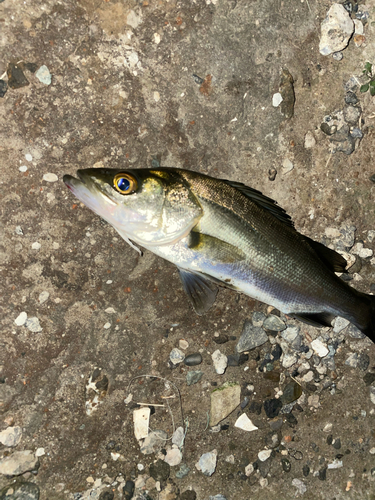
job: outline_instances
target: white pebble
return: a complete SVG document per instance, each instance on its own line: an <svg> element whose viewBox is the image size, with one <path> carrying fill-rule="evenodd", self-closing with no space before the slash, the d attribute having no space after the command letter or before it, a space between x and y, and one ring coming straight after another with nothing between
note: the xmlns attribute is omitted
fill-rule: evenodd
<svg viewBox="0 0 375 500"><path fill-rule="evenodd" d="M120 455L119 453L115 453L111 452L111 457L113 461L117 461L119 459Z"/></svg>
<svg viewBox="0 0 375 500"><path fill-rule="evenodd" d="M245 475L249 477L254 471L254 467L252 463L249 463L245 468Z"/></svg>
<svg viewBox="0 0 375 500"><path fill-rule="evenodd" d="M328 433L332 431L333 425L332 423L328 423L328 425L327 423L323 429L323 433L324 432Z"/></svg>
<svg viewBox="0 0 375 500"><path fill-rule="evenodd" d="M161 40L161 38L159 34L158 33L154 33L153 36L153 40L155 44L159 44Z"/></svg>
<svg viewBox="0 0 375 500"><path fill-rule="evenodd" d="M22 234L24 234L21 226L16 226L15 231L16 234L22 236L24 235Z"/></svg>
<svg viewBox="0 0 375 500"><path fill-rule="evenodd" d="M103 328L105 329L109 329L111 327L111 323L107 322L107 324L106 322Z"/></svg>
<svg viewBox="0 0 375 500"><path fill-rule="evenodd" d="M261 462L265 461L270 457L272 453L272 449L268 449L270 450L263 450L258 453L258 457Z"/></svg>
<svg viewBox="0 0 375 500"><path fill-rule="evenodd" d="M45 455L45 451L44 448L38 448L35 453L35 456L39 457Z"/></svg>
<svg viewBox="0 0 375 500"><path fill-rule="evenodd" d="M312 132L308 131L305 136L304 146L306 149L310 149L312 148L316 145L316 141Z"/></svg>
<svg viewBox="0 0 375 500"><path fill-rule="evenodd" d="M171 466L175 466L181 463L182 459L182 455L181 451L177 448L173 448L168 450L167 449L167 454L165 456L164 461L170 465Z"/></svg>
<svg viewBox="0 0 375 500"><path fill-rule="evenodd" d="M43 175L43 180L47 182L53 183L58 181L58 176L56 174L52 173L47 173Z"/></svg>
<svg viewBox="0 0 375 500"><path fill-rule="evenodd" d="M335 333L339 333L345 328L349 325L350 322L344 318L340 317L337 317L334 322L334 326L333 331Z"/></svg>
<svg viewBox="0 0 375 500"><path fill-rule="evenodd" d="M156 91L153 94L153 95L155 102L159 102L160 98L160 93Z"/></svg>
<svg viewBox="0 0 375 500"><path fill-rule="evenodd" d="M147 437L149 432L149 422L151 411L149 407L144 407L134 410L133 415L134 430L134 434L137 440L143 439Z"/></svg>
<svg viewBox="0 0 375 500"><path fill-rule="evenodd" d="M311 342L311 346L314 351L318 356L323 358L324 357L329 353L329 351L325 344L319 339L315 339L315 340Z"/></svg>
<svg viewBox="0 0 375 500"><path fill-rule="evenodd" d="M282 97L281 93L277 92L279 93L275 93L272 98L272 104L274 107L278 107L281 103L283 101L283 97Z"/></svg>
<svg viewBox="0 0 375 500"><path fill-rule="evenodd" d="M27 154L26 153L25 158L28 162L31 162L32 160L32 156L31 154Z"/></svg>
<svg viewBox="0 0 375 500"><path fill-rule="evenodd" d="M41 246L42 245L38 242L34 242L31 247L34 250L40 250Z"/></svg>
<svg viewBox="0 0 375 500"><path fill-rule="evenodd" d="M145 468L143 464L139 463L138 465L137 463L137 467L139 471L145 470L143 469Z"/></svg>
<svg viewBox="0 0 375 500"><path fill-rule="evenodd" d="M47 301L50 295L48 291L44 291L39 294L39 303L42 304Z"/></svg>
<svg viewBox="0 0 375 500"><path fill-rule="evenodd" d="M15 324L18 326L22 326L26 323L27 317L27 313L25 312L21 312L17 317L15 320Z"/></svg>
<svg viewBox="0 0 375 500"><path fill-rule="evenodd" d="M282 365L284 368L288 368L294 365L297 361L297 356L294 354L287 353L283 355L283 360Z"/></svg>
<svg viewBox="0 0 375 500"><path fill-rule="evenodd" d="M113 307L109 307L104 311L109 314L113 314L117 312L115 310Z"/></svg>
<svg viewBox="0 0 375 500"><path fill-rule="evenodd" d="M27 171L28 169L29 168L25 165L19 167L19 171L23 173Z"/></svg>
<svg viewBox="0 0 375 500"><path fill-rule="evenodd" d="M40 326L39 319L36 317L31 317L26 320L25 325L30 331L34 333L38 333L42 331L42 327Z"/></svg>
<svg viewBox="0 0 375 500"><path fill-rule="evenodd" d="M46 85L50 85L51 83L51 75L47 67L48 66L42 65L37 71L35 74L36 77L40 82L45 84Z"/></svg>
<svg viewBox="0 0 375 500"><path fill-rule="evenodd" d="M337 469L343 467L343 462L336 459L332 462L333 463L328 464L328 469Z"/></svg>
<svg viewBox="0 0 375 500"><path fill-rule="evenodd" d="M228 359L226 355L220 352L220 350L216 350L211 356L213 361L214 367L217 374L223 374L225 371L227 367L228 363Z"/></svg>
<svg viewBox="0 0 375 500"><path fill-rule="evenodd" d="M179 346L180 348L185 350L189 347L189 343L185 340L184 339L180 339L179 342Z"/></svg>
<svg viewBox="0 0 375 500"><path fill-rule="evenodd" d="M244 412L236 421L234 425L236 427L241 429L245 431L253 431L258 429L252 422L249 418Z"/></svg>
<svg viewBox="0 0 375 500"><path fill-rule="evenodd" d="M290 159L289 158L285 158L282 165L282 173L285 174L291 171L294 167L294 166Z"/></svg>

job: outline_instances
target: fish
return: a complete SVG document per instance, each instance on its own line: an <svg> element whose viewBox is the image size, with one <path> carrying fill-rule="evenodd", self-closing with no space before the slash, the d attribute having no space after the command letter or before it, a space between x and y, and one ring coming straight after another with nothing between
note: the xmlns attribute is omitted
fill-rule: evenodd
<svg viewBox="0 0 375 500"><path fill-rule="evenodd" d="M375 296L357 291L336 273L346 273L347 262L339 253L296 231L290 215L273 200L257 190L235 181L219 179L197 172L178 168L138 169L119 169L89 168L77 170L77 178L64 174L63 181L75 196L86 206L109 223L131 247L141 253L140 246L177 266L182 285L197 315L205 314L215 302L219 287L227 287L269 305L289 316L318 327L331 326L334 318L338 316L348 320L375 343Z"/></svg>

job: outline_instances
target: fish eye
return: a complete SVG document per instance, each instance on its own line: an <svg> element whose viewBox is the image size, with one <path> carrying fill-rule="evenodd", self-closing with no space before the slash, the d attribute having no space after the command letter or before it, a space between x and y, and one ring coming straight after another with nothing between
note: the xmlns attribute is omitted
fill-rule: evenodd
<svg viewBox="0 0 375 500"><path fill-rule="evenodd" d="M131 175L127 173L119 173L114 176L114 180L113 181L114 187L119 193L124 194L131 194L135 192L138 186L137 183L136 179Z"/></svg>

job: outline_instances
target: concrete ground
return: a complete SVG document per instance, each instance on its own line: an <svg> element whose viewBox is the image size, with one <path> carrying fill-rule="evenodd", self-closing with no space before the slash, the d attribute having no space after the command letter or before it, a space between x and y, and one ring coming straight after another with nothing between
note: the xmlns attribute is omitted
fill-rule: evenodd
<svg viewBox="0 0 375 500"><path fill-rule="evenodd" d="M8 491L14 480L38 484L41 499L113 498L124 499L123 482L133 480L139 488L137 498L165 499L190 498L182 493L193 488L198 500L221 494L228 500L273 499L374 499L375 406L370 397L375 350L371 341L344 336L334 355L335 369L323 374L315 370L316 391L305 385L293 425L285 419L275 432L264 412L257 416L244 410L260 429L249 433L233 426L241 411L240 407L224 420L220 432L212 432L207 424L211 390L227 381L253 387L249 399L260 403L276 394L296 367L275 366L276 379L265 378L258 366L272 346L257 347L244 365L228 367L224 375L215 374L210 356L218 347L225 354L233 353L245 319L251 319L254 311L266 312L268 307L229 290L221 290L213 308L202 318L195 315L187 302L175 267L146 251L143 258L120 239L113 229L76 200L61 181L64 174L97 165L112 168L179 167L249 184L277 201L291 215L299 232L331 244L341 227L356 226L355 240L373 251L375 185L369 178L375 173L374 98L358 91L365 62L375 62L375 9L371 0L362 45L351 40L341 60L319 54L320 26L331 3L327 0L227 0L166 1L96 0L6 0L0 3L0 73L21 70L28 83L23 86L13 85L0 100L0 196L1 202L0 431L19 425L23 435L16 447L0 445L0 460L22 450L38 451L38 464L15 476L0 474L0 487ZM133 430L133 407L124 403L133 377L146 374L164 378L178 386L187 430L182 462L191 470L182 480L175 476L181 465L171 466L169 478L158 484L148 476L158 454L142 455ZM357 125L364 136L350 155L337 151L320 127L326 117L344 109L348 88L355 91L362 113ZM135 379L130 388L134 401L157 404L149 426L172 434L172 419L163 396L167 396L176 426L182 425L178 397L171 385L168 391L160 379ZM183 339L189 343L186 353L201 352L203 377L196 385L187 386L185 364L173 370L168 366L169 353ZM375 280L374 265L370 253L357 257L354 287L368 293ZM276 431L278 443L264 478L257 470L247 476L244 468L254 461ZM87 415L88 381L96 367L102 369L102 401L91 415ZM209 478L194 467L202 454L217 449L216 472ZM273 95L286 88L295 92L295 109L272 106ZM307 341L322 335L321 330L299 324ZM14 322L23 311L36 320L19 326ZM368 360L367 364L345 362L352 353ZM217 346L214 334L228 334L229 342ZM47 69L44 84L34 71L45 65ZM318 382L326 376L334 383L325 391ZM290 459L291 471L282 468L282 457ZM326 469L336 459L343 467ZM332 446L340 438L341 448Z"/></svg>

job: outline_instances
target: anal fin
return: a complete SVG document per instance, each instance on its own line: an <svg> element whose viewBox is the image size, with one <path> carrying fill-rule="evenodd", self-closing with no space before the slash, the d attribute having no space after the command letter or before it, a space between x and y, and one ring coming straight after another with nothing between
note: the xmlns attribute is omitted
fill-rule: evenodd
<svg viewBox="0 0 375 500"><path fill-rule="evenodd" d="M218 290L218 286L201 275L192 273L182 269L178 268L179 273L182 284L185 291L194 309L198 315L202 315L209 310L215 301Z"/></svg>

